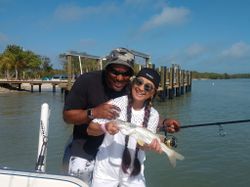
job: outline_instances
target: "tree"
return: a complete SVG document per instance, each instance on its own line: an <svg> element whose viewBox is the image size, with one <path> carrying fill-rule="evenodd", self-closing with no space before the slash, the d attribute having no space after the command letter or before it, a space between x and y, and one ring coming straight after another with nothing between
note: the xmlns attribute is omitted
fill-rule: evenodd
<svg viewBox="0 0 250 187"><path fill-rule="evenodd" d="M11 59L12 68L14 68L15 76L16 79L18 79L19 75L19 69L20 69L26 66L24 59L24 55L23 50L20 46L12 45L8 45L5 50L3 54L4 55Z"/></svg>
<svg viewBox="0 0 250 187"><path fill-rule="evenodd" d="M5 54L1 54L0 59L0 69L3 71L5 78L10 79L11 76L10 73L14 66L13 62L14 60L14 55L10 54L11 53L7 53Z"/></svg>
<svg viewBox="0 0 250 187"><path fill-rule="evenodd" d="M31 72L34 74L35 72L40 71L40 66L42 62L41 61L38 55L31 51L25 51L22 47L15 45L8 45L5 50L1 56L0 66L3 71L7 73L5 73L8 79L9 78L10 78L13 73L16 80L20 78L20 74L21 72L24 78L24 76L26 72Z"/></svg>
<svg viewBox="0 0 250 187"><path fill-rule="evenodd" d="M53 70L53 65L51 63L50 58L49 58L45 56L39 56L39 57L41 61L42 62L40 66L41 70L45 72L49 72Z"/></svg>

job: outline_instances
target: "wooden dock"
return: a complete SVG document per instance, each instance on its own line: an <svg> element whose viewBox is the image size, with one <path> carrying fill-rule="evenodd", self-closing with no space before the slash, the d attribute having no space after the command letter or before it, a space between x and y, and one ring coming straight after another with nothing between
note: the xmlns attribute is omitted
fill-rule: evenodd
<svg viewBox="0 0 250 187"><path fill-rule="evenodd" d="M164 66L161 67L157 69L157 70L161 76L161 81L160 86L158 90L158 95L161 99L162 100L168 99L172 99L176 96L177 97L191 91L192 81L192 73L189 71L182 70L177 66L173 65L172 67L168 68ZM53 93L56 92L56 86L60 87L61 93L67 93L71 88L74 82L74 80L69 81L69 80L54 81L48 80L0 80L0 85L7 84L17 89L18 90L22 90L22 84L26 84L25 83L30 85L30 92L34 92L34 87L36 86L38 87L38 91L41 92L42 90L42 85L47 84L51 84ZM139 71L140 67L140 65L135 66L135 71Z"/></svg>
<svg viewBox="0 0 250 187"><path fill-rule="evenodd" d="M192 72L180 69L180 68L173 66L169 68L165 67L162 67L160 68L161 78L160 96L163 100L167 98L172 100L175 95L177 97L191 91L192 83Z"/></svg>
<svg viewBox="0 0 250 187"><path fill-rule="evenodd" d="M102 58L97 56L89 55L86 53L69 52L64 54L67 62L66 66L67 70L67 75L68 79L60 81L30 80L0 80L0 84L7 84L16 86L20 91L22 88L22 84L26 83L30 84L31 92L35 91L33 90L34 86L38 86L38 90L40 93L43 84L52 84L52 92L56 92L56 85L61 89L61 92L67 94L71 88L75 80L74 78L80 71L80 74L91 71L96 70L102 70L105 65L106 61ZM158 90L158 95L161 100L170 99L180 96L186 93L191 91L192 83L192 72L190 71L182 70L179 65L173 64L171 67L161 66L156 69L155 64L150 63L150 59L151 59L150 55L135 51L132 50L133 54L137 57L145 59L145 64L134 64L134 69L136 74L142 67L150 67L157 70L161 76L160 86Z"/></svg>
<svg viewBox="0 0 250 187"><path fill-rule="evenodd" d="M155 69L160 73L161 79L160 85L158 89L158 95L163 102L166 99L172 99L179 96L191 91L192 83L192 72L183 70L178 66L174 65L171 67L162 66L158 68ZM69 90L70 90L72 86L74 81L73 80L69 82L71 83L64 83L60 85L61 87L65 92L67 94ZM135 72L138 72L142 67L138 64L135 68Z"/></svg>
<svg viewBox="0 0 250 187"><path fill-rule="evenodd" d="M150 55L146 54L136 51L132 50L133 54L137 57L145 59L145 64L134 64L134 69L136 74L142 67L150 67L157 70L161 76L161 81L160 86L158 92L158 96L163 100L168 99L172 99L176 96L177 97L183 95L183 94L191 91L192 83L192 72L190 71L182 70L178 64L174 64L170 67L162 66L155 69L155 64L150 63L151 58ZM89 55L86 53L69 52L64 54L67 62L67 69L68 83L64 85L63 89L66 95L72 86L74 81L73 76L76 71L76 68L80 68L81 74L89 71L98 70L102 70L107 62L102 58L97 56ZM89 60L93 60L90 64ZM80 64L77 64L77 60L78 62Z"/></svg>
<svg viewBox="0 0 250 187"><path fill-rule="evenodd" d="M30 92L34 92L34 86L36 86L38 87L38 91L41 92L42 86L43 85L47 84L51 84L52 88L52 92L56 92L56 86L60 87L61 88L61 92L63 92L63 89L68 82L67 80L56 81L38 80L0 80L0 85L8 85L13 88L16 88L18 90L23 90L22 87L23 84L29 84L30 86Z"/></svg>
<svg viewBox="0 0 250 187"><path fill-rule="evenodd" d="M192 83L192 72L184 70L181 69L179 65L174 65L171 67L162 66L158 68L155 68L154 65L151 65L151 69L152 68L156 69L159 73L161 77L161 80L160 85L158 89L158 95L163 101L166 99L172 99L179 96L191 91ZM142 67L139 67L138 71Z"/></svg>

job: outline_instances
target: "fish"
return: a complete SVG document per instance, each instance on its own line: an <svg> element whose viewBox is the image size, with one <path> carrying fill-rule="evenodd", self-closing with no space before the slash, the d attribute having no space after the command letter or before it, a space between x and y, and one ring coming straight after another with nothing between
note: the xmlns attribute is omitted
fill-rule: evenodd
<svg viewBox="0 0 250 187"><path fill-rule="evenodd" d="M162 150L168 157L171 164L175 169L176 165L176 160L184 160L184 156L174 150L170 148L161 141L161 137L164 136L160 134L154 133L146 128L138 126L132 123L117 119L113 121L118 127L120 132L124 135L127 135L136 139L137 143L142 146L146 143L146 144L150 144L151 143L153 139L157 139L160 145Z"/></svg>

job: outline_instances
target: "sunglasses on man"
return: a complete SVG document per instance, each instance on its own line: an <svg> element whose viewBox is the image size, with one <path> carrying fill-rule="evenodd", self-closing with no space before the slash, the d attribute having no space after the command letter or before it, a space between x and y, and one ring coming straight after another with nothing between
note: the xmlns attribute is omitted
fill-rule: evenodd
<svg viewBox="0 0 250 187"><path fill-rule="evenodd" d="M115 76L119 76L120 75L125 77L129 77L133 75L133 73L129 70L124 72L118 71L115 69L111 67L109 69L108 67L108 72L114 75Z"/></svg>

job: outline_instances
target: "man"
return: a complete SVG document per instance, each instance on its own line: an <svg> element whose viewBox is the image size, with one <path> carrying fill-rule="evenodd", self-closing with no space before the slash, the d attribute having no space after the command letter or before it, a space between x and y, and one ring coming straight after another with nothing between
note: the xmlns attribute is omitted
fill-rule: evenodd
<svg viewBox="0 0 250 187"><path fill-rule="evenodd" d="M133 75L134 56L128 49L122 48L114 49L107 58L107 63L104 70L86 73L80 76L76 81L66 98L64 107L63 116L66 123L74 124L73 133L73 140L66 150L64 157L64 163L69 162L69 174L78 176L79 177L90 184L91 180L95 156L102 141L105 135L95 136L89 136L87 133L87 129L88 125L93 118L100 118L115 119L119 114L119 108L113 105L108 104L109 99L110 100L127 94L128 88L128 84L130 83L130 79ZM167 132L174 132L179 130L179 125L177 121L173 120L164 120L160 120L160 126L166 126Z"/></svg>

